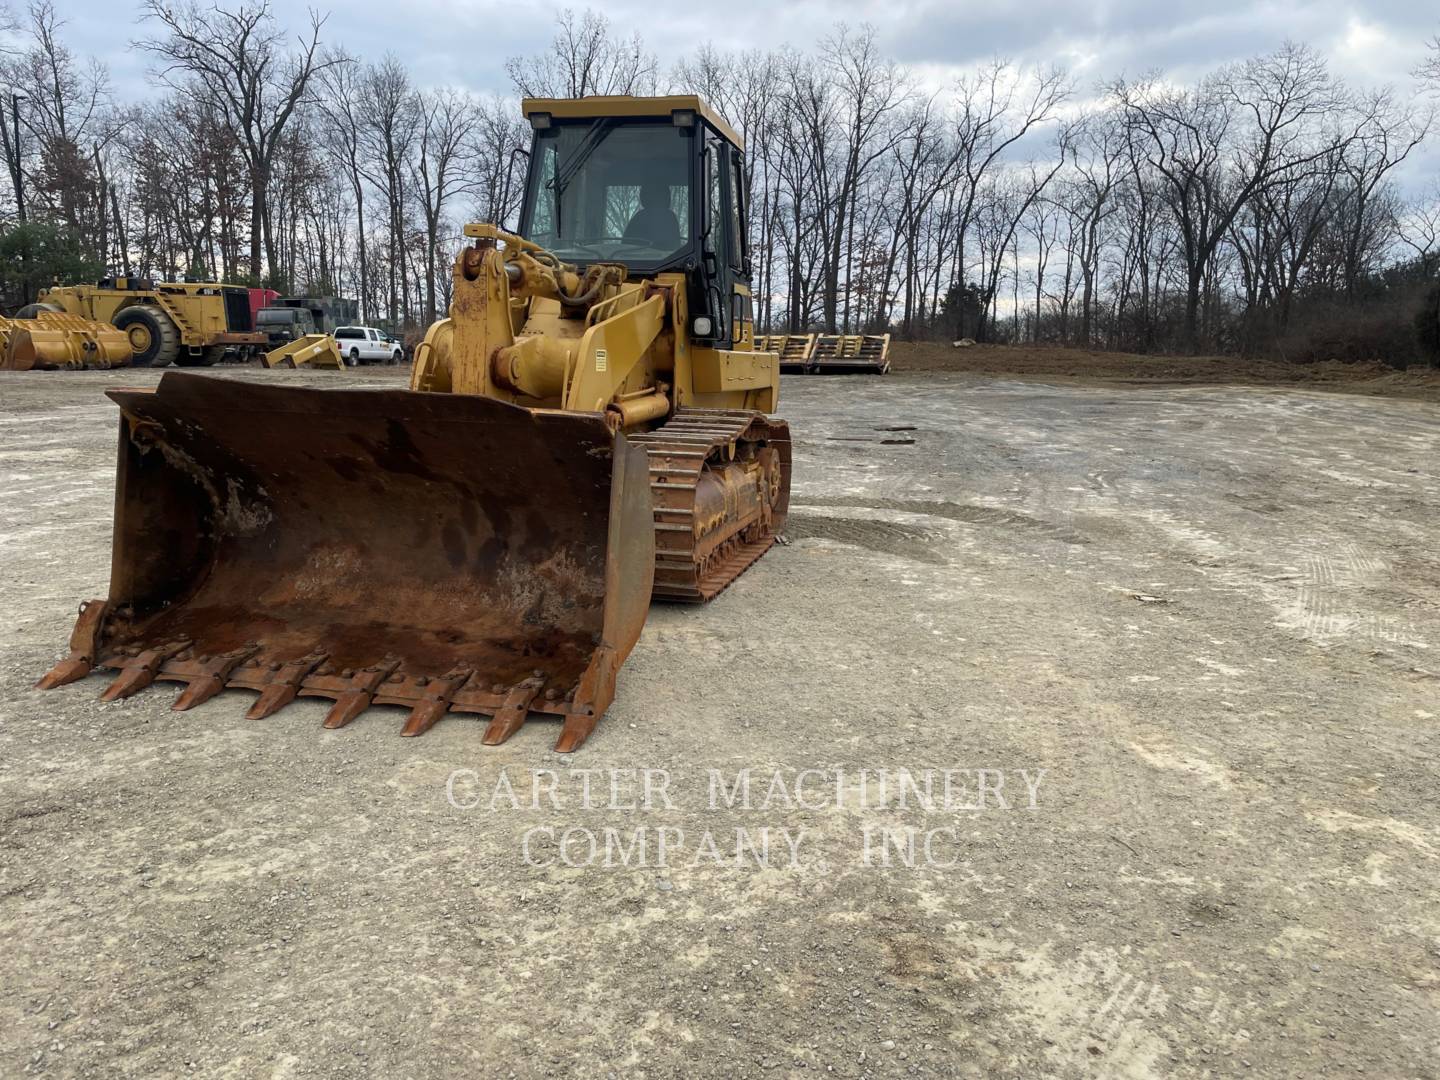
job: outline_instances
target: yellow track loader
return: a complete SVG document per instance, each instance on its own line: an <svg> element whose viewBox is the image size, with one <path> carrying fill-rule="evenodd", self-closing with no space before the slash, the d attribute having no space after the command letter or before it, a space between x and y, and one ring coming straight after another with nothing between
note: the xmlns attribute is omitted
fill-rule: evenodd
<svg viewBox="0 0 1440 1080"><path fill-rule="evenodd" d="M579 748L613 698L618 670L639 636L652 597L692 603L713 598L771 546L787 512L791 464L788 426L767 415L777 405L779 355L753 350L741 140L695 96L524 101L534 137L518 231L474 223L454 267L451 312L424 336L407 390L288 388L170 372L153 391L111 390L122 414L110 596L83 604L67 657L37 684L53 688L104 667L118 672L101 697L120 699L160 679L186 684L173 707L184 710L231 686L259 692L248 717L259 720L301 695L332 699L326 727L343 727L375 703L408 707L402 734L418 735L449 714L488 715L484 743L501 743L533 715L561 721L557 751Z"/></svg>

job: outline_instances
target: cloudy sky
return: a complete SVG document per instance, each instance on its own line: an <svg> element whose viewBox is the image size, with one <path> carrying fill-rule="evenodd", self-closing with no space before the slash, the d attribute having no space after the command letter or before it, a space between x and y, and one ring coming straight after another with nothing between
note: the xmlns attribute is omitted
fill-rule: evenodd
<svg viewBox="0 0 1440 1080"><path fill-rule="evenodd" d="M726 0L721 4L660 4L638 0L615 0L603 6L620 32L638 31L662 58L687 54L706 40L722 48L763 49L787 43L801 48L838 21L874 24L890 54L914 68L928 82L944 83L950 73L997 55L1019 60L1061 62L1089 82L1159 66L1181 80L1224 63L1273 48L1287 38L1312 44L1329 56L1336 71L1354 83L1408 82L1407 74L1423 57L1426 41L1440 29L1440 4L1418 0L1308 0L1031 0L1002 7L989 0ZM360 57L377 59L389 50L400 56L420 83L459 83L476 90L508 90L502 61L541 50L551 35L554 11L565 4L521 4L491 0L341 0L319 6L331 12L327 35ZM147 32L126 0L55 0L72 48L104 57L119 87L147 92L146 56L130 49L129 42ZM302 5L277 2L276 10L298 14Z"/></svg>
<svg viewBox="0 0 1440 1080"><path fill-rule="evenodd" d="M1265 52L1289 40L1308 43L1328 57L1333 71L1355 86L1394 85L1410 93L1414 86L1409 74L1421 62L1440 27L1440 4L1432 0L1060 0L1031 0L1002 7L991 0L730 0L717 4L662 4L649 0L611 0L602 7L621 36L638 31L663 65L709 42L721 49L768 49L788 44L802 49L840 22L874 25L888 54L907 65L924 84L939 90L966 68L998 56L1022 62L1059 63L1074 73L1082 96L1104 80L1157 68L1176 81L1187 81L1228 62ZM485 0L313 0L329 17L325 36L363 60L378 60L388 51L400 56L419 85L455 84L477 91L509 92L505 58L536 54L548 45L559 8L584 9L584 2L531 4ZM148 57L130 44L151 32L132 0L54 0L66 24L62 36L76 52L104 58L120 95L156 92ZM1440 171L1440 146L1434 138L1395 174L1403 189L1418 192ZM271 0L282 19L304 24L302 0ZM11 0L11 10L23 10L25 0Z"/></svg>

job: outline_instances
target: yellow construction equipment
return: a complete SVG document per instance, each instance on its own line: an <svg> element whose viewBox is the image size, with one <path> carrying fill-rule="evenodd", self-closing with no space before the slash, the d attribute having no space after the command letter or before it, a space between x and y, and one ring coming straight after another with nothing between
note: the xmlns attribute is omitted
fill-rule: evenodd
<svg viewBox="0 0 1440 1080"><path fill-rule="evenodd" d="M842 373L862 373L885 374L890 368L888 357L890 338L889 333L881 335L817 335L808 365L808 372L821 374Z"/></svg>
<svg viewBox="0 0 1440 1080"><path fill-rule="evenodd" d="M406 390L292 388L169 372L154 391L111 390L123 417L110 596L83 605L66 658L37 684L52 688L104 667L120 672L101 697L120 699L160 679L187 685L173 707L184 710L231 686L259 691L249 717L262 719L301 695L333 699L326 726L342 727L375 703L409 708L402 734L419 735L447 714L489 715L484 742L502 743L532 714L561 721L557 751L577 749L613 700L618 670L639 636L652 597L705 602L769 550L786 517L791 469L788 425L767 415L777 405L779 355L753 349L741 140L696 96L524 101L534 136L518 233L473 223L454 266L450 316L428 329Z"/></svg>
<svg viewBox="0 0 1440 1080"><path fill-rule="evenodd" d="M759 335L756 339L756 348L776 352L780 357L780 370L784 373L806 373L815 345L816 334L777 334L775 335Z"/></svg>
<svg viewBox="0 0 1440 1080"><path fill-rule="evenodd" d="M210 366L219 361L229 347L268 346L267 336L253 327L249 290L243 287L197 282L167 283L138 278L115 277L93 285L56 287L41 292L37 307L114 325L129 338L134 366Z"/></svg>
<svg viewBox="0 0 1440 1080"><path fill-rule="evenodd" d="M39 310L32 319L0 319L0 369L8 370L106 368L124 366L131 361L131 348L126 335L112 326L77 316Z"/></svg>
<svg viewBox="0 0 1440 1080"><path fill-rule="evenodd" d="M292 368L304 366L344 370L345 365L335 340L330 334L307 334L270 351L263 356L264 367L271 368L280 366Z"/></svg>
<svg viewBox="0 0 1440 1080"><path fill-rule="evenodd" d="M776 334L757 337L757 347L780 353L782 372L807 374L858 373L886 374L890 369L888 357L891 335L852 335Z"/></svg>

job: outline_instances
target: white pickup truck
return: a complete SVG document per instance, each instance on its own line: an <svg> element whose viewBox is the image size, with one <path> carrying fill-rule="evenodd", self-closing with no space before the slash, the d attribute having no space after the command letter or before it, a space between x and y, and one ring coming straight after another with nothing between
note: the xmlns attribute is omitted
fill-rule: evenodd
<svg viewBox="0 0 1440 1080"><path fill-rule="evenodd" d="M336 328L333 334L340 352L348 366L353 366L360 363L400 364L404 358L403 348L398 342L382 331L371 327L345 326Z"/></svg>

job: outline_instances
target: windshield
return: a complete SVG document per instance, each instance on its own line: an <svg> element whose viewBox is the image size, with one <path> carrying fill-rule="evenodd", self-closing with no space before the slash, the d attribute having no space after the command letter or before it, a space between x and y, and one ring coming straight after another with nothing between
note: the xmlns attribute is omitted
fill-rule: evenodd
<svg viewBox="0 0 1440 1080"><path fill-rule="evenodd" d="M665 123L601 121L559 124L537 132L521 231L528 238L570 262L617 261L635 266L656 268L687 248L692 232L690 219L691 131Z"/></svg>
<svg viewBox="0 0 1440 1080"><path fill-rule="evenodd" d="M259 325L276 324L287 324L297 321L298 315L296 311L287 309L278 310L272 309L260 310L257 316L257 320Z"/></svg>

